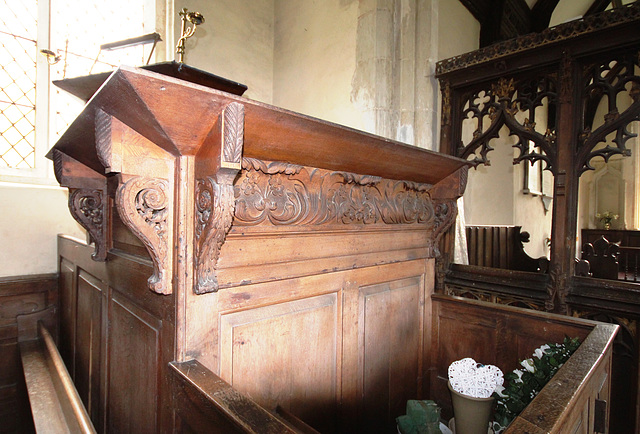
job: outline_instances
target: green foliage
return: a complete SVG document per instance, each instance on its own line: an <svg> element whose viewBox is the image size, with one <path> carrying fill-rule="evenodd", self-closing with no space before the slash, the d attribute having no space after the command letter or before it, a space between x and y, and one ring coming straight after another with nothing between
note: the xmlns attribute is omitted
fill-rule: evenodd
<svg viewBox="0 0 640 434"><path fill-rule="evenodd" d="M496 400L496 407L494 419L494 432L501 433L521 411L528 405L560 368L571 356L580 345L578 338L565 337L563 343L545 345L535 350L532 358L521 361L522 369L517 369L505 375L505 386L503 390L494 392L493 396Z"/></svg>

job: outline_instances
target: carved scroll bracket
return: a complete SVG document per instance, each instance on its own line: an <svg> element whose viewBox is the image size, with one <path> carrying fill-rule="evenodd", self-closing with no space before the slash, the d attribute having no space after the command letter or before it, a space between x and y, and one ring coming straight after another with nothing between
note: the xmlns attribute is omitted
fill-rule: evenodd
<svg viewBox="0 0 640 434"><path fill-rule="evenodd" d="M232 223L235 206L234 192L232 183L234 177L228 175L226 176L218 177L218 181L212 177L198 180L196 190L196 254L197 260L196 269L197 281L195 287L195 293L200 294L218 291L218 283L215 271L221 248Z"/></svg>
<svg viewBox="0 0 640 434"><path fill-rule="evenodd" d="M107 231L108 199L105 193L101 190L89 189L70 189L69 202L69 208L72 215L78 223L86 229L95 245L95 250L91 258L98 261L106 261L108 248L107 243Z"/></svg>
<svg viewBox="0 0 640 434"><path fill-rule="evenodd" d="M169 182L165 179L134 176L119 186L116 195L117 209L122 220L144 244L149 252L154 266L154 273L148 280L149 288L155 292L163 294L171 294L172 290L170 271L173 257L172 228L172 217L170 209L172 194Z"/></svg>
<svg viewBox="0 0 640 434"><path fill-rule="evenodd" d="M60 185L69 189L69 195L68 204L71 215L89 234L95 245L95 250L91 259L98 261L106 261L109 246L108 228L109 224L109 200L106 193L107 185L105 176L96 172L73 158L54 148L52 155L54 165L55 175Z"/></svg>
<svg viewBox="0 0 640 434"><path fill-rule="evenodd" d="M193 291L198 295L218 291L218 282L216 274L216 268L222 246L233 221L235 209L235 202L233 182L241 168L242 155L244 140L244 105L233 101L225 107L217 124L220 129L212 132L218 146L214 146L197 156L199 160L196 184L195 237L195 268L196 280Z"/></svg>

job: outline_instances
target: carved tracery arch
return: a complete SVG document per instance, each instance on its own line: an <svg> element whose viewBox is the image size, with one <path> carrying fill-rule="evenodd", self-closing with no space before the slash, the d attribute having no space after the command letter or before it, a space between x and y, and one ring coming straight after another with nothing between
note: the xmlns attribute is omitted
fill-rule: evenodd
<svg viewBox="0 0 640 434"><path fill-rule="evenodd" d="M481 164L490 165L488 154L493 149L490 144L491 139L498 138L500 129L505 125L511 135L517 136L518 140L514 146L520 151L513 164L523 161L544 161L547 169L554 171L556 154L555 145L555 109L557 97L555 75L541 76L517 80L503 77L469 93L462 98L463 105L461 123L465 120L474 124L473 137L466 145L461 137L457 151L457 156L470 160L474 166ZM545 123L542 130L536 125L541 112L544 112ZM462 128L461 124L457 127Z"/></svg>

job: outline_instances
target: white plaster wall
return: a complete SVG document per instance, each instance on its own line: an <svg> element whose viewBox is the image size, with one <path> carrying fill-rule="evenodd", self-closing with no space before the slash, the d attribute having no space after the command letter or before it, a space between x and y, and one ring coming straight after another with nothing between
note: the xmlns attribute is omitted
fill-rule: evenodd
<svg viewBox="0 0 640 434"><path fill-rule="evenodd" d="M462 4L459 0L440 0L438 6L438 59L440 60L448 58L472 51L477 50L479 46L480 24Z"/></svg>
<svg viewBox="0 0 640 434"><path fill-rule="evenodd" d="M358 0L326 0L320 1L298 0L275 0L274 62L273 69L273 101L274 105L359 129L363 129L362 114L350 100L352 79L356 65L356 38L358 14Z"/></svg>
<svg viewBox="0 0 640 434"><path fill-rule="evenodd" d="M465 221L467 225L517 225L522 226L522 230L530 233L530 242L524 244L526 253L535 258L549 255L549 250L546 244L546 238L550 238L551 230L552 212L551 207L546 214L540 197L523 193L524 181L524 162L513 166L513 160L520 152L511 147L516 141L515 136L508 137L508 130L503 126L498 139L494 139L490 143L495 149L488 154L491 165L487 166L482 165L470 170L468 183L464 196Z"/></svg>
<svg viewBox="0 0 640 434"><path fill-rule="evenodd" d="M467 187L464 196L466 225L512 225L516 224L514 220L514 181L513 150L510 145L513 138L505 138L509 131L504 126L500 133L500 140L493 139L490 143L495 149L489 152L488 156L491 166L480 165L475 169L470 169Z"/></svg>
<svg viewBox="0 0 640 434"><path fill-rule="evenodd" d="M244 96L267 103L273 103L273 83L274 23L274 0L176 0L174 9L176 17L179 11L185 7L190 11L199 11L205 18L205 23L198 27L194 36L187 40L184 62L190 65L229 79L243 83L249 88ZM174 32L176 44L180 34L180 19L175 18Z"/></svg>
<svg viewBox="0 0 640 434"><path fill-rule="evenodd" d="M0 182L0 201L2 208L0 215L0 270L0 276L26 275L57 272L57 234L62 233L80 238L87 239L84 230L71 216L67 207L67 190L59 187L38 186L22 184L4 183Z"/></svg>
<svg viewBox="0 0 640 434"><path fill-rule="evenodd" d="M524 244L524 249L531 257L536 258L543 256L549 257L550 252L546 240L551 237L552 215L552 206L550 206L548 212L545 212L543 203L539 195L523 194L524 182L524 164L531 166L527 161L514 166L513 188L514 220L514 224L522 226L522 230L530 233L530 242ZM514 156L518 155L519 151L515 151Z"/></svg>

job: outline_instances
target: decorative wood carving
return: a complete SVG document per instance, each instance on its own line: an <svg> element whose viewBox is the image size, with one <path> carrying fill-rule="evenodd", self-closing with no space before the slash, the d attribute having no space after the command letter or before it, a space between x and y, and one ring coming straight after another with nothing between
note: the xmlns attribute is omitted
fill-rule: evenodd
<svg viewBox="0 0 640 434"><path fill-rule="evenodd" d="M235 207L235 203L233 182L241 166L244 135L244 105L236 102L232 102L225 106L220 117L222 126L219 131L222 148L219 155L211 156L207 159L205 155L200 155L201 161L216 162L217 166L208 166L203 162L200 168L196 182L195 243L195 258L196 280L194 291L197 295L212 292L218 291L218 281L216 275L216 268L221 248L232 223Z"/></svg>
<svg viewBox="0 0 640 434"><path fill-rule="evenodd" d="M223 112L223 138L224 142L223 147L223 162L232 163L240 163L242 155L244 130L244 106L236 102L232 102L226 106Z"/></svg>
<svg viewBox="0 0 640 434"><path fill-rule="evenodd" d="M69 208L71 213L75 220L89 232L91 238L95 244L95 251L92 255L93 260L102 261L106 260L108 247L106 234L107 230L107 224L108 200L101 190L87 189L70 189L69 202Z"/></svg>
<svg viewBox="0 0 640 434"><path fill-rule="evenodd" d="M635 72L640 65L640 60L637 53L633 52L623 56L617 56L587 67L584 88L585 113L584 128L580 135L580 148L577 162L580 173L595 168L589 163L596 157L600 157L607 161L614 155L631 156L631 150L626 147L626 142L636 136L627 129L630 123L638 120L640 116L640 75ZM604 117L604 123L592 131L595 114L598 106L605 97L608 103L608 110ZM619 106L620 96L626 93L632 102L629 107ZM611 144L607 142L607 135L615 134ZM601 143L606 143L604 147L597 146Z"/></svg>
<svg viewBox="0 0 640 434"><path fill-rule="evenodd" d="M106 170L110 170L111 166L112 154L112 131L111 127L112 121L112 117L100 109L96 109L95 118L95 144L98 158Z"/></svg>
<svg viewBox="0 0 640 434"><path fill-rule="evenodd" d="M218 291L218 284L215 269L220 253L220 249L231 226L235 207L234 193L232 184L233 178L227 179L220 183L216 182L212 177L198 180L196 190L196 255L197 261L196 268L197 280L194 290L198 294Z"/></svg>
<svg viewBox="0 0 640 434"><path fill-rule="evenodd" d="M168 274L172 268L170 259L172 246L169 242L172 233L170 209L169 207L171 194L169 184L167 180L157 178L133 177L119 187L116 196L117 208L122 220L146 246L154 265L154 273L148 280L149 288L155 292L165 294L171 294L171 276Z"/></svg>
<svg viewBox="0 0 640 434"><path fill-rule="evenodd" d="M540 160L546 162L546 167L553 172L555 168L556 151L555 147L556 135L553 127L555 120L549 120L550 127L543 131L536 131L536 111L544 109L553 112L556 102L556 85L554 77L550 75L516 81L512 79L501 78L483 89L476 89L465 97L465 103L462 115L457 117L459 124L464 119L472 119L476 126L472 139L467 143L459 143L456 155L467 160L472 157L471 162L474 166L490 163L486 155L493 149L490 145L491 139L497 138L503 125L507 126L511 135L517 136L519 140L514 146L519 149L520 155L514 159L514 164L524 160L534 162ZM526 115L523 122L518 121L517 116L520 112ZM461 130L461 124L453 126ZM490 125L484 125L488 118ZM533 143L535 148L530 148Z"/></svg>
<svg viewBox="0 0 640 434"><path fill-rule="evenodd" d="M539 33L533 33L499 43L468 53L440 61L436 66L436 74L443 74L487 62L494 62L498 59L537 47L542 47L560 42L577 36L612 27L637 20L640 16L640 4L632 3L621 8L617 8L598 14L587 16L580 20L573 21L546 29Z"/></svg>
<svg viewBox="0 0 640 434"><path fill-rule="evenodd" d="M434 224L436 216L429 193L430 185L382 179L378 177L357 175L349 173L307 168L284 163L266 162L244 158L244 169L236 183L235 192L236 200L235 225L257 225L261 224L286 225L359 224L408 224L413 223Z"/></svg>

